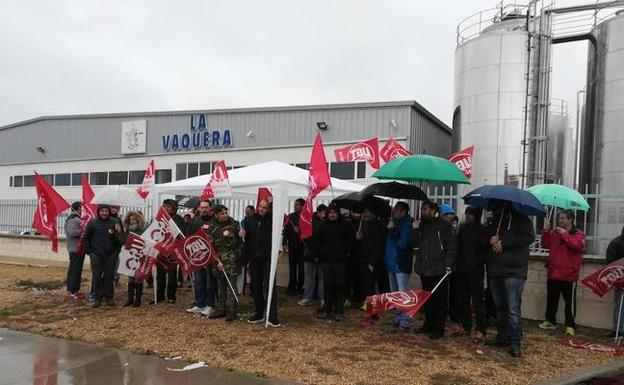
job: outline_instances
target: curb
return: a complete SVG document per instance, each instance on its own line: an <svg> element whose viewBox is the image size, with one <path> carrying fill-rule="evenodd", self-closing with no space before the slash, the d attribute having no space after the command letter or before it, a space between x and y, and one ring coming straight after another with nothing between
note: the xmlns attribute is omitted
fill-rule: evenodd
<svg viewBox="0 0 624 385"><path fill-rule="evenodd" d="M611 376L624 373L624 358L619 358L610 363L601 366L582 369L573 372L569 374L556 379L537 382L533 385L576 385L580 382L590 380L597 377L602 377Z"/></svg>

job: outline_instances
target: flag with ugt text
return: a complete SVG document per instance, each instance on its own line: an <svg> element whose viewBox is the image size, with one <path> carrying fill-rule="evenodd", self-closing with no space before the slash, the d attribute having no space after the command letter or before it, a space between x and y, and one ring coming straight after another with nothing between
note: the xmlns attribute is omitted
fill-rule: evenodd
<svg viewBox="0 0 624 385"><path fill-rule="evenodd" d="M306 203L301 211L299 224L300 230L300 238L303 239L309 238L312 234L312 212L313 214L312 203L313 199L322 191L326 188L331 185L331 181L320 133L318 133L312 150L309 169L308 188L308 195L306 199Z"/></svg>
<svg viewBox="0 0 624 385"><path fill-rule="evenodd" d="M154 160L151 160L145 173L142 184L141 186L137 187L136 191L143 199L147 198L154 184L155 172L155 165Z"/></svg>
<svg viewBox="0 0 624 385"><path fill-rule="evenodd" d="M205 187L201 196L201 200L207 200L215 198L221 198L230 197L232 194L231 187L225 161L221 160L216 163L215 168L206 186Z"/></svg>
<svg viewBox="0 0 624 385"><path fill-rule="evenodd" d="M380 157L385 161L383 162L388 162L398 157L403 157L412 155L412 153L399 144L394 138L390 138L383 146L380 151Z"/></svg>
<svg viewBox="0 0 624 385"><path fill-rule="evenodd" d="M35 173L35 182L37 198L37 206L33 218L32 227L41 234L51 238L52 242L52 250L58 253L57 218L58 215L70 207L69 203L65 201L41 175Z"/></svg>
<svg viewBox="0 0 624 385"><path fill-rule="evenodd" d="M471 179L472 173L472 159L475 145L472 145L460 151L449 156L447 159L457 165L458 168L465 174L466 178Z"/></svg>
<svg viewBox="0 0 624 385"><path fill-rule="evenodd" d="M155 247L161 254L169 254L171 248L174 244L178 236L182 235L181 231L163 207L160 207L154 219L141 236L155 243Z"/></svg>
<svg viewBox="0 0 624 385"><path fill-rule="evenodd" d="M337 162L362 161L368 162L373 169L378 169L380 165L379 148L378 138L371 139L354 144L334 150L334 154Z"/></svg>
<svg viewBox="0 0 624 385"><path fill-rule="evenodd" d="M117 272L120 274L139 279L145 279L149 274L153 266L156 262L159 253L154 242L148 239L133 233L129 233L126 243L120 252L119 257L119 264Z"/></svg>
<svg viewBox="0 0 624 385"><path fill-rule="evenodd" d="M596 294L601 297L608 293L613 287L624 290L624 257L608 265L588 276L581 281L583 285L587 286L589 288Z"/></svg>
<svg viewBox="0 0 624 385"><path fill-rule="evenodd" d="M186 237L179 239L174 245L171 250L181 268L185 274L188 274L209 266L214 261L218 261L218 255L206 233L202 228L196 232Z"/></svg>
<svg viewBox="0 0 624 385"><path fill-rule="evenodd" d="M432 294L430 291L409 289L405 291L400 291L369 296L366 299L366 307L368 315L374 315L392 310L396 310L407 314L412 318L426 302Z"/></svg>
<svg viewBox="0 0 624 385"><path fill-rule="evenodd" d="M97 215L97 205L90 203L95 195L85 174L81 176L82 188L82 196L81 201L82 205L80 226L81 230L81 236L76 250L77 256L84 256L86 251L86 245L85 236L87 224L93 219L95 219Z"/></svg>

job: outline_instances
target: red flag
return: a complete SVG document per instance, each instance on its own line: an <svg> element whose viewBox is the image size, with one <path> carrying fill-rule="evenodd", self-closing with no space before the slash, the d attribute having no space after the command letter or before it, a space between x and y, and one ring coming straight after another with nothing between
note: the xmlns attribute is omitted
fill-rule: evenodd
<svg viewBox="0 0 624 385"><path fill-rule="evenodd" d="M384 162L388 162L398 157L407 156L413 155L407 150L397 142L394 138L390 138L383 146L380 151L380 155Z"/></svg>
<svg viewBox="0 0 624 385"><path fill-rule="evenodd" d="M570 339L566 339L563 343L564 345L572 347L581 349L585 349L594 352L601 352L610 353L614 356L620 356L624 355L624 348L617 346L613 346L594 343Z"/></svg>
<svg viewBox="0 0 624 385"><path fill-rule="evenodd" d="M231 196L231 188L228 175L227 168L225 164L225 161L221 160L216 163L215 168L201 196L201 200L206 200L214 198L225 197Z"/></svg>
<svg viewBox="0 0 624 385"><path fill-rule="evenodd" d="M82 200L81 220L80 224L81 230L81 238L78 244L76 252L78 256L84 256L86 250L85 239L85 235L86 227L89 221L96 218L97 214L97 204L90 204L95 194L94 193L90 185L88 180L85 175L81 175L82 187Z"/></svg>
<svg viewBox="0 0 624 385"><path fill-rule="evenodd" d="M146 199L150 192L154 184L154 180L155 166L154 160L151 160L145 173L143 181L141 186L137 187L136 192L144 199Z"/></svg>
<svg viewBox="0 0 624 385"><path fill-rule="evenodd" d="M271 202L273 198L271 193L269 189L265 188L259 188L258 191L257 198L256 211L258 210L258 206L260 201L263 200L267 200L265 201Z"/></svg>
<svg viewBox="0 0 624 385"><path fill-rule="evenodd" d="M366 299L367 314L370 315L378 314L384 312L394 309L407 314L411 317L415 315L431 296L432 292L423 290L417 290L409 289L406 291L400 291L369 296Z"/></svg>
<svg viewBox="0 0 624 385"><path fill-rule="evenodd" d="M35 173L35 183L37 195L37 207L34 214L32 226L35 229L41 234L52 238L52 250L58 253L57 220L57 215L71 207L41 175Z"/></svg>
<svg viewBox="0 0 624 385"><path fill-rule="evenodd" d="M152 241L152 242L156 243L155 248L162 254L170 254L170 249L174 244L178 236L182 235L181 231L163 207L160 208L151 224L147 228L144 232L142 237Z"/></svg>
<svg viewBox="0 0 624 385"><path fill-rule="evenodd" d="M191 273L208 266L212 261L216 261L218 257L217 253L209 239L206 233L203 229L199 229L198 231L191 235L177 241L171 250L176 259L180 265L185 274Z"/></svg>
<svg viewBox="0 0 624 385"><path fill-rule="evenodd" d="M121 251L119 255L119 264L117 272L120 274L125 275L139 279L145 279L149 274L158 256L158 250L155 248L156 244L150 240L133 233L129 233L125 246Z"/></svg>
<svg viewBox="0 0 624 385"><path fill-rule="evenodd" d="M465 175L469 179L471 179L472 173L472 158L474 150L474 144L460 151L449 156L448 159L449 160L457 165L457 166Z"/></svg>
<svg viewBox="0 0 624 385"><path fill-rule="evenodd" d="M312 201L322 190L331 185L331 180L321 139L320 133L318 133L312 150L309 170L308 189L308 195L306 199L306 203L300 214L300 235L301 239L309 238L312 234Z"/></svg>
<svg viewBox="0 0 624 385"><path fill-rule="evenodd" d="M586 286L599 296L602 297L614 287L624 289L624 257L606 266L590 275L582 280L582 284Z"/></svg>
<svg viewBox="0 0 624 385"><path fill-rule="evenodd" d="M367 161L373 168L378 169L380 165L379 154L379 149L378 138L374 138L334 150L334 154L337 162L358 161Z"/></svg>

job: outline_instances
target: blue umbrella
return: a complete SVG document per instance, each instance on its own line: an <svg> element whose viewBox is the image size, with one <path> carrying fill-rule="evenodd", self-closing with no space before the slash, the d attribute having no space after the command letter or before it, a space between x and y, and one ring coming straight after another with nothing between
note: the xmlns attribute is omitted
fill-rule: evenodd
<svg viewBox="0 0 624 385"><path fill-rule="evenodd" d="M490 201L494 199L499 200L507 201L511 203L514 209L518 212L528 216L546 216L546 210L542 203L532 194L526 191L513 186L503 185L485 185L470 192L463 197L465 203L485 209L490 209Z"/></svg>

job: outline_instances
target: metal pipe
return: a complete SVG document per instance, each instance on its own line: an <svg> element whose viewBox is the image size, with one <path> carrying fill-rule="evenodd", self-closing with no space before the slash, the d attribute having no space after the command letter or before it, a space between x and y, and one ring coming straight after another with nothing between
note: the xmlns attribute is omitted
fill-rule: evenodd
<svg viewBox="0 0 624 385"><path fill-rule="evenodd" d="M615 0L609 2L592 4L588 4L575 6L555 8L544 10L545 13L559 14L566 13L584 11L588 11L602 9L618 7L624 6L624 0Z"/></svg>
<svg viewBox="0 0 624 385"><path fill-rule="evenodd" d="M525 95L524 122L524 129L522 146L523 148L521 182L521 188L524 189L526 184L526 174L527 142L528 138L527 134L528 128L528 120L529 118L528 113L530 104L529 99L531 98L530 94L531 68L531 52L532 36L529 25L530 21L530 6L527 11L526 20L527 44L527 61Z"/></svg>
<svg viewBox="0 0 624 385"><path fill-rule="evenodd" d="M574 180L574 187L577 191L580 186L580 118L581 114L580 105L580 95L581 93L585 94L585 90L579 90L577 93L577 98L576 103L577 109L576 113L577 117L576 122L576 131L575 156L575 160L574 173L575 171Z"/></svg>

